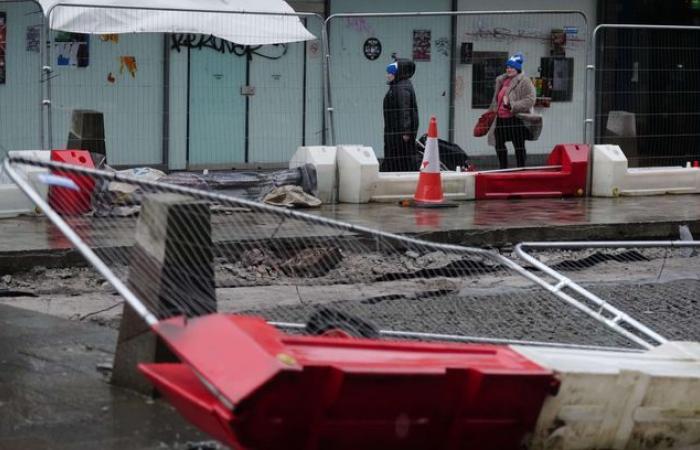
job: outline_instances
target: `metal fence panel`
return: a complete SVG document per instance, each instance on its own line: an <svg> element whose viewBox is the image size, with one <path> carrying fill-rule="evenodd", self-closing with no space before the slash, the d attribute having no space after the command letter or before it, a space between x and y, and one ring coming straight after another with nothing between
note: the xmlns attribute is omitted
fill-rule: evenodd
<svg viewBox="0 0 700 450"><path fill-rule="evenodd" d="M152 183L126 174L106 173L64 164L32 162L15 157L5 163L12 173L25 162L58 171L67 180L48 180L79 191L69 191L60 186L48 205L20 175L12 176L69 239L68 246L76 246L126 300L150 312L153 321L182 313L197 314L205 312L198 294L205 285L214 287L220 312L261 316L283 328L308 332L315 319L348 321L391 338L607 347L630 349L653 346L631 335L615 331L588 312L577 309L537 276L494 251L432 243L357 226L227 195L223 192L192 189L193 178L172 176ZM160 271L151 260L160 253L154 250L148 229L157 234L166 231L172 236L168 270ZM145 286L161 285L166 293L164 303L153 302L125 285L138 280L151 280ZM146 203L176 201L192 206L173 209L173 214L190 214L166 217L149 211L141 221ZM56 212L67 214L79 212L92 214L61 218ZM210 261L201 255L211 255L210 262L194 265L192 261Z"/></svg>
<svg viewBox="0 0 700 450"><path fill-rule="evenodd" d="M42 75L43 33L43 15L39 4L30 1L4 2L0 5L0 159L10 150L42 148L42 107L43 93Z"/></svg>
<svg viewBox="0 0 700 450"><path fill-rule="evenodd" d="M656 341L655 330L669 340L695 341L700 339L697 324L700 283L699 255L700 243L692 241L692 237L685 241L597 242L523 243L518 246L518 255L545 277L550 279L563 292L567 292L579 299L582 303L625 329L633 330L635 321L641 322L645 340Z"/></svg>
<svg viewBox="0 0 700 450"><path fill-rule="evenodd" d="M387 90L385 75L386 66L393 61L392 55L415 60L416 72L412 80L418 103L420 125L418 135L426 133L429 116L437 116L441 138L453 141L482 163L480 167L491 168L495 165L494 151L485 138L473 138L472 131L475 123L491 102L496 75L503 74L508 56L519 51L525 55L524 71L539 87L535 112L543 114L544 130L539 140L527 143L531 165L541 163L557 143L581 141L584 135L586 70L588 27L585 14L573 11L492 11L488 12L448 12L335 14L327 20L330 49L329 77L334 139L336 144L362 144L372 146L379 157L384 155L382 100ZM553 36L560 40L553 45Z"/></svg>
<svg viewBox="0 0 700 450"><path fill-rule="evenodd" d="M685 165L700 158L699 144L700 140L700 88L698 74L700 70L700 49L697 44L700 37L700 27L639 25L612 25L604 24L597 27L594 33L596 97L594 142L619 145L627 157L630 167Z"/></svg>
<svg viewBox="0 0 700 450"><path fill-rule="evenodd" d="M109 163L113 165L161 165L170 169L199 168L230 168L235 166L287 162L299 145L319 143L322 139L321 70L321 46L318 41L260 46L245 46L211 36L188 34L162 34L90 35L77 32L91 32L90 23L73 23L75 33L51 32L52 100L51 123L54 148L66 148L67 134L76 111L94 110L104 114L105 143ZM154 13L177 13L174 9L134 9L131 13L137 22L155 18ZM220 12L231 17L237 13L254 24L276 15ZM298 14L317 30L321 29L321 18L313 14ZM283 20L276 31L283 38L294 23ZM113 20L108 8L101 7L95 10L106 21ZM308 97L320 104L306 103Z"/></svg>

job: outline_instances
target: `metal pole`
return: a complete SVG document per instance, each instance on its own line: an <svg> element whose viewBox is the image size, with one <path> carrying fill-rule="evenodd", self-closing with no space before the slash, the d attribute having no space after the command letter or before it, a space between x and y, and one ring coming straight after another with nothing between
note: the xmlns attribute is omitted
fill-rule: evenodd
<svg viewBox="0 0 700 450"><path fill-rule="evenodd" d="M324 75L322 79L323 84L324 104L324 115L325 121L324 136L328 133L331 138L326 140L325 144L332 146L336 144L335 139L335 126L331 96L331 85L330 46L328 29L329 27L329 19L323 20L322 29L322 36L323 60L322 62Z"/></svg>
<svg viewBox="0 0 700 450"><path fill-rule="evenodd" d="M466 336L450 334L432 333L404 331L398 330L379 330L379 334L386 337L407 339L438 340L473 343L481 343L507 345L517 345L584 350L609 351L631 353L642 353L642 350L618 347L600 346L576 344L556 343L552 342L523 340L500 338L494 338L474 336ZM298 323L282 322L270 321L269 324L281 329L304 330L307 324Z"/></svg>
<svg viewBox="0 0 700 450"><path fill-rule="evenodd" d="M51 44L51 37L50 20L48 15L44 18L46 39L45 43L46 47L44 65L42 68L43 74L43 79L45 84L44 88L45 96L41 103L46 112L46 140L44 149L49 150L53 148L52 141L52 116L51 99L52 95L51 90L51 82L53 75L51 64L52 53Z"/></svg>
<svg viewBox="0 0 700 450"><path fill-rule="evenodd" d="M40 149L46 149L45 145L46 123L43 104L44 98L44 66L46 47L42 44L48 40L49 31L42 7L39 3L35 2L39 9L42 15L40 36L39 55L39 87L38 92L39 130L39 140L37 148Z"/></svg>

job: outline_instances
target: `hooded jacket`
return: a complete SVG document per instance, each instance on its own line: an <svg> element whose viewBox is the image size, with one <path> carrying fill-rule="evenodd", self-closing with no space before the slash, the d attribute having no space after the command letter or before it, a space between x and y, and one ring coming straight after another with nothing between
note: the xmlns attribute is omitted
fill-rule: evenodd
<svg viewBox="0 0 700 450"><path fill-rule="evenodd" d="M415 65L413 61L402 59L397 59L398 71L394 79L389 85L389 89L385 96L383 104L384 120L384 129L385 135L416 135L419 127L417 103L415 93L410 78L415 74Z"/></svg>

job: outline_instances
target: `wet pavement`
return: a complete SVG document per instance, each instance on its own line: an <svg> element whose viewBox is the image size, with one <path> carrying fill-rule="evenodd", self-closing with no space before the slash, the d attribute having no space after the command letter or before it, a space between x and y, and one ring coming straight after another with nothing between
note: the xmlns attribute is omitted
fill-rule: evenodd
<svg viewBox="0 0 700 450"><path fill-rule="evenodd" d="M503 246L525 241L591 240L678 239L678 225L688 225L692 233L700 234L700 195L667 196L644 197L500 200L459 202L457 208L437 209L421 209L401 207L397 204L327 205L322 208L304 211L311 214L395 233L414 235L432 241L477 246ZM36 265L58 267L80 263L82 259L56 227L43 217L21 217L0 220L0 273L27 270ZM130 246L133 242L134 219L113 219L120 222L115 226L92 226L89 218L68 218L68 222L84 239L96 246L112 248Z"/></svg>
<svg viewBox="0 0 700 450"><path fill-rule="evenodd" d="M87 449L188 449L190 442L199 442L209 439L188 425L171 407L161 400L152 400L109 385L97 367L111 363L116 342L116 330L85 323L78 323L42 314L0 305L0 450Z"/></svg>
<svg viewBox="0 0 700 450"><path fill-rule="evenodd" d="M0 449L93 449L98 448L131 449L188 448L188 442L208 439L188 425L164 402L150 400L109 385L97 367L111 362L116 341L116 330L91 324L67 320L0 305ZM394 204L330 205L307 213L391 232L414 235L429 240L479 246L502 246L524 241L553 240L678 239L678 225L688 225L696 236L700 235L700 195L627 198L584 198L463 202L455 209L411 209ZM55 227L42 216L0 220L0 275L28 269L34 266L57 266L79 264L82 259ZM135 219L122 219L119 227L91 228L89 219L72 219L71 225L87 240L115 247L131 246Z"/></svg>

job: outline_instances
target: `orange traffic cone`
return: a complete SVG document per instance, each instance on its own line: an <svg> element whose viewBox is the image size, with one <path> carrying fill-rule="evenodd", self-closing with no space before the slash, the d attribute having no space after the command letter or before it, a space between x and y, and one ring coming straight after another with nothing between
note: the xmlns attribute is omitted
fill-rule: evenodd
<svg viewBox="0 0 700 450"><path fill-rule="evenodd" d="M429 125L428 134L422 163L420 169L419 179L414 197L414 206L421 207L442 207L457 206L456 204L445 202L442 188L439 153L437 126L437 122L435 117L431 117Z"/></svg>

